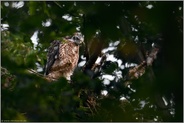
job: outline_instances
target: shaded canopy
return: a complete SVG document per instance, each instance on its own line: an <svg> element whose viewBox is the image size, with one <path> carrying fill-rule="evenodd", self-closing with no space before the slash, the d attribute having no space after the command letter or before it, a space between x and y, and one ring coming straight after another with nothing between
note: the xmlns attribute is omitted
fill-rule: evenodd
<svg viewBox="0 0 184 123"><path fill-rule="evenodd" d="M183 121L183 82L182 78L183 52L183 2L135 2L131 1L121 2L75 2L71 1L65 2L59 1L51 2L35 1L17 2L1 1L1 40L1 58L2 98L1 100L2 120L35 121ZM27 69L36 69L38 73L43 74L43 68L46 62L46 57L47 49L51 41L61 39L61 37L73 34L75 31L80 31L85 37L85 45L81 46L79 64L72 78L73 84L71 85L62 77L58 82L48 83L41 77L28 73ZM155 44L159 49L159 53L151 66L144 69L144 74L136 79L129 76L129 70L139 65L147 58ZM95 62L100 57L104 58L104 64L94 66ZM107 58L102 57L104 53ZM98 68L96 73L94 68ZM5 27L7 23L9 27Z"/></svg>

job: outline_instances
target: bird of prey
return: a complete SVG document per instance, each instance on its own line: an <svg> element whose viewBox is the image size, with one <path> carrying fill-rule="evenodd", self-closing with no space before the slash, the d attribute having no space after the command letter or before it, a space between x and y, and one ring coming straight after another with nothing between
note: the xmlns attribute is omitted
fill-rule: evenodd
<svg viewBox="0 0 184 123"><path fill-rule="evenodd" d="M77 65L79 57L79 45L83 43L84 39L83 35L79 32L75 32L73 36L69 37L65 37L62 41L58 40L53 40L55 41L51 42L50 46L48 49L47 58L47 62L45 66L45 70L44 74L48 80L52 81L57 80L61 77L65 77L66 79L70 81L72 79L70 78L73 73L73 72Z"/></svg>

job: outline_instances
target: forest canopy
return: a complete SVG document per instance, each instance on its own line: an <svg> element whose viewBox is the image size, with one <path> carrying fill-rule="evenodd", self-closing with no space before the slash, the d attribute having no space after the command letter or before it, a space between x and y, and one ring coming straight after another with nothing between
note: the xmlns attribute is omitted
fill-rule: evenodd
<svg viewBox="0 0 184 123"><path fill-rule="evenodd" d="M127 121L138 122L172 121L179 122L183 122L183 1L168 2L144 1L128 1L106 2L90 1L86 2L80 1L23 1L19 2L7 1L1 1L1 121L26 121L30 122L47 121L63 121L68 122L73 121L77 122L84 121L102 121L109 122L116 121L123 122ZM54 82L49 82L45 80L43 75L46 61L47 50L52 40L59 40L65 36L71 35L76 32L81 32L84 36L84 44L80 46L80 56L77 67L72 76L72 83L68 83L66 79L61 77L60 79Z"/></svg>

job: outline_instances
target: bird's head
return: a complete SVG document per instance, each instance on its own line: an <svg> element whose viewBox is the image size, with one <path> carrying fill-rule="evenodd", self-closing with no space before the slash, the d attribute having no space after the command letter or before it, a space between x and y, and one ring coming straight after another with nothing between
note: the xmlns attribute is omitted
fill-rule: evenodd
<svg viewBox="0 0 184 123"><path fill-rule="evenodd" d="M82 44L83 42L84 44L84 36L79 32L78 32L74 33L74 34L70 39L70 41L74 42L78 45Z"/></svg>

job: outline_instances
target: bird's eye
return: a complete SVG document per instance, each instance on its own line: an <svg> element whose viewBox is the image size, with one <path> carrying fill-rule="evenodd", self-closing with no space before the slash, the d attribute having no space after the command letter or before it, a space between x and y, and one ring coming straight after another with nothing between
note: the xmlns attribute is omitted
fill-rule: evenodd
<svg viewBox="0 0 184 123"><path fill-rule="evenodd" d="M73 39L74 41L79 40L80 40L78 37L74 36Z"/></svg>

